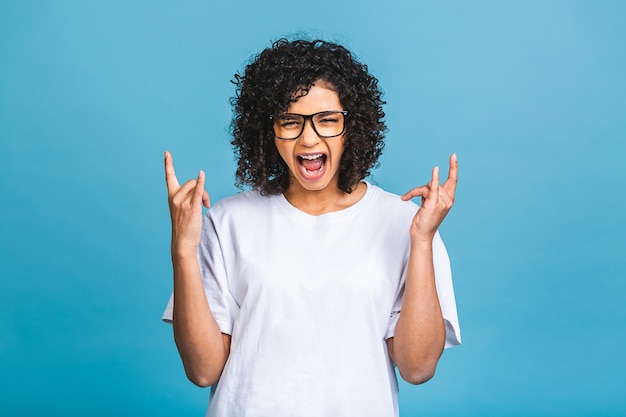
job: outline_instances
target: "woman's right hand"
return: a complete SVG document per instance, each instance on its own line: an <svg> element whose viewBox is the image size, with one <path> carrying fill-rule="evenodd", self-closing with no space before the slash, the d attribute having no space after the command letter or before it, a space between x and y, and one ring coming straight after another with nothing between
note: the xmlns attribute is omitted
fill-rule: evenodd
<svg viewBox="0 0 626 417"><path fill-rule="evenodd" d="M202 210L201 203L207 208L211 207L208 193L204 190L205 176L204 172L200 171L197 179L192 179L180 186L175 173L171 152L165 151L165 169L166 183L168 191L168 201L172 226L172 253L191 253L195 254L200 241L202 225Z"/></svg>

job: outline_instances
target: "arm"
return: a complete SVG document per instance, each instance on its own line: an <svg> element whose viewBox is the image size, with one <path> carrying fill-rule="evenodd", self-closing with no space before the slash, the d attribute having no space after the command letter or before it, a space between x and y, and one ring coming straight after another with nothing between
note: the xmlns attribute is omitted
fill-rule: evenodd
<svg viewBox="0 0 626 417"><path fill-rule="evenodd" d="M411 244L406 277L404 297L400 316L398 320L393 338L388 339L388 348L391 358L396 364L403 379L412 384L419 384L427 381L434 375L437 363L443 351L446 335L444 322L436 289L433 261L433 239L438 228L453 204L458 175L458 163L454 153L450 159L450 171L448 180L440 187L438 168L433 169L432 180L429 184L413 189L402 197L404 201L417 196L422 196L422 206L414 218L410 228L410 240Z"/></svg>
<svg viewBox="0 0 626 417"><path fill-rule="evenodd" d="M212 314L205 296L197 255L197 248L199 244L202 224L202 202L208 209L209 205L208 195L204 189L205 175L201 170L197 180L191 180L180 186L175 175L171 154L165 152L165 169L172 228L171 250L174 276L174 303L173 320L174 338L188 378L196 385L205 386L214 384L219 378L229 354L231 336L222 334Z"/></svg>

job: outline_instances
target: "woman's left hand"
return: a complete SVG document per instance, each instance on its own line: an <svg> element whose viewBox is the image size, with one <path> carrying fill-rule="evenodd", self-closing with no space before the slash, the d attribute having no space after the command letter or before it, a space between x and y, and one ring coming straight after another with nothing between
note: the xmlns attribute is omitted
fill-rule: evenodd
<svg viewBox="0 0 626 417"><path fill-rule="evenodd" d="M413 239L425 240L431 242L438 228L453 205L458 178L458 163L456 154L452 154L450 158L450 167L448 177L444 183L440 185L439 175L439 171L438 167L434 167L432 174L432 180L427 184L413 189L409 191L402 196L402 200L407 201L417 196L421 196L421 207L416 214L412 222L410 230L412 240Z"/></svg>

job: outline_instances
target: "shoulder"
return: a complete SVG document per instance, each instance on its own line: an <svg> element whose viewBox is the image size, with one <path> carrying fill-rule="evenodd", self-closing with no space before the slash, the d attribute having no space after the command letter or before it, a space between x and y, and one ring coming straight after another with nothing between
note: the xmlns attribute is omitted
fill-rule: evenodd
<svg viewBox="0 0 626 417"><path fill-rule="evenodd" d="M270 209L274 206L277 199L282 197L275 195L261 195L259 191L254 190L239 193L223 199L214 204L206 213L207 217L219 222L227 218L233 218L249 217L254 214L258 214Z"/></svg>
<svg viewBox="0 0 626 417"><path fill-rule="evenodd" d="M419 208L419 206L412 201L402 201L401 196L387 191L376 185L368 184L369 191L372 195L372 201L376 204L373 204L390 215L397 214L404 214L412 216L416 213Z"/></svg>
<svg viewBox="0 0 626 417"><path fill-rule="evenodd" d="M361 212L368 223L368 227L377 230L377 233L389 233L392 235L401 231L408 231L412 220L419 209L419 206L411 201L403 201L399 195L386 191L378 186L374 185L368 183L368 190L363 203Z"/></svg>

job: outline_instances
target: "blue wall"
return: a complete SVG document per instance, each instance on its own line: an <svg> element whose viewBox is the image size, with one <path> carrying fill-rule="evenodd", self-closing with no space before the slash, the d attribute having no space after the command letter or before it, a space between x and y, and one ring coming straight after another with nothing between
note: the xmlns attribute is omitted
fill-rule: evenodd
<svg viewBox="0 0 626 417"><path fill-rule="evenodd" d="M626 119L626 3L621 1L360 1L297 3L249 0L227 6L206 2L128 1L0 1L0 369L1 415L94 416L203 416L209 392L187 383L168 326L158 320L171 290L168 214L161 156L166 148L173 152L179 178L188 178L204 168L213 202L234 193L234 165L228 134L232 74L243 68L248 58L282 35L300 31L345 43L378 76L385 95L389 132L386 151L371 180L398 194L427 181L432 165L444 166L451 151L459 153L460 179L456 205L441 229L452 259L464 345L445 352L435 378L423 386L400 386L403 416L483 416L626 415L626 362L621 355L626 338L625 181Z"/></svg>

